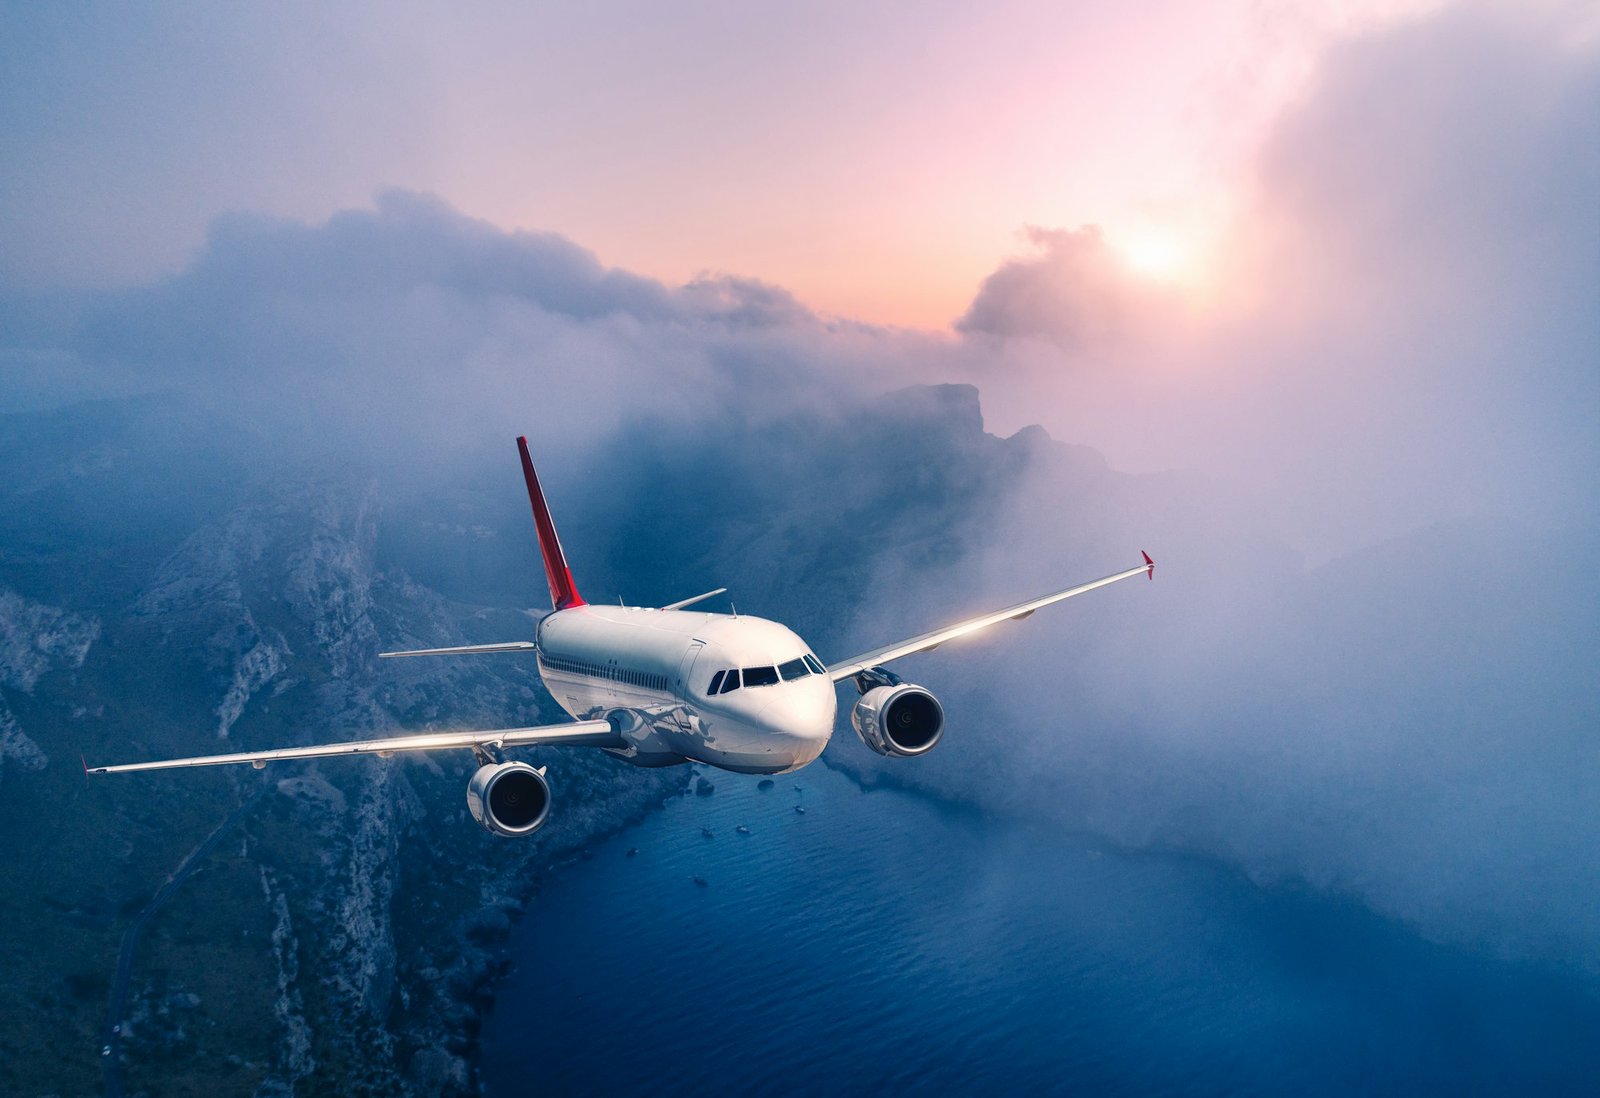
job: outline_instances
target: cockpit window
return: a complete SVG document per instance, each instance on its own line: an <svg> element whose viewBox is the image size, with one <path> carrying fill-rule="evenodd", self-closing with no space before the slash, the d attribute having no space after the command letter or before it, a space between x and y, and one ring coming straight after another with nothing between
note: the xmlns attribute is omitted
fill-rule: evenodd
<svg viewBox="0 0 1600 1098"><path fill-rule="evenodd" d="M721 689L721 693L726 693L738 689L740 685L740 673L738 669L727 670Z"/></svg>
<svg viewBox="0 0 1600 1098"><path fill-rule="evenodd" d="M806 663L812 670L816 674L822 675L827 673L824 667L816 657L808 653L803 658Z"/></svg>
<svg viewBox="0 0 1600 1098"><path fill-rule="evenodd" d="M808 676L813 673L806 663L803 656L780 665L778 669L780 674L785 681L790 681Z"/></svg>
<svg viewBox="0 0 1600 1098"><path fill-rule="evenodd" d="M726 671L718 671L713 677L706 690L708 696L714 695L718 693L722 684Z"/></svg>
<svg viewBox="0 0 1600 1098"><path fill-rule="evenodd" d="M763 666L765 667L744 668L742 672L744 685L748 687L771 685L779 682L777 669L772 666Z"/></svg>

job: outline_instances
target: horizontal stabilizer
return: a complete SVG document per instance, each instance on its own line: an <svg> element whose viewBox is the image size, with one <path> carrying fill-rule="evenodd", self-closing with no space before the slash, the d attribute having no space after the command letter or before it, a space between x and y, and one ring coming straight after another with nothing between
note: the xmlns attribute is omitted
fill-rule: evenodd
<svg viewBox="0 0 1600 1098"><path fill-rule="evenodd" d="M505 642L504 643L416 650L380 652L380 658L390 658L419 656L464 655L514 651L527 651L536 649L534 642Z"/></svg>

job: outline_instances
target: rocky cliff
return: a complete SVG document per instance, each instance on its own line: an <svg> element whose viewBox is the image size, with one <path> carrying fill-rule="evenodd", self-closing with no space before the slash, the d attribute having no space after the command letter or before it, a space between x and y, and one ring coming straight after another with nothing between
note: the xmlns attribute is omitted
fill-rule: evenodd
<svg viewBox="0 0 1600 1098"><path fill-rule="evenodd" d="M0 782L0 832L13 839L0 854L0 911L22 932L8 938L0 1036L0 1090L97 1090L99 1031L122 937L163 879L241 803L238 821L150 918L138 940L117 1052L124 1086L156 1093L470 1093L475 1085L471 1057L479 1010L493 983L496 943L548 868L682 788L686 772L641 772L594 752L546 752L557 809L552 825L528 842L492 838L466 817L463 793L471 757L332 760L271 768L115 776L87 784L75 765L37 773L58 755L120 761L248 747L347 739L408 729L514 725L558 718L529 663L519 659L377 661L378 649L530 636L534 620L519 611L457 605L377 559L381 505L370 477L304 472L262 481L178 542L126 603L99 603L99 617L0 592Z"/></svg>

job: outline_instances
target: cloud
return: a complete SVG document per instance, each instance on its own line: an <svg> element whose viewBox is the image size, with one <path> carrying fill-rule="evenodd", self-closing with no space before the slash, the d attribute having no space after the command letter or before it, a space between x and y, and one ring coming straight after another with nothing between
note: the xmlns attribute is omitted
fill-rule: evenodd
<svg viewBox="0 0 1600 1098"><path fill-rule="evenodd" d="M1231 480L1285 537L1319 556L1394 536L1428 521L1506 515L1547 523L1585 512L1600 489L1600 377L1595 351L1600 338L1600 222L1593 199L1600 186L1600 47L1553 15L1467 6L1352 39L1325 56L1304 97L1273 128L1250 169L1251 197L1213 261L1210 311L1185 310L1180 302L1143 299L1134 308L1110 268L1103 239L1083 231L1035 235L1043 254L1006 263L987 279L960 326L968 334L1003 337L1002 351L973 361L972 377L1005 381L986 388L987 405L1000 423L1019 424L1041 416L1055 434L1095 445L1126 469L1195 468ZM1117 331L1176 333L1159 341L1095 347L1094 337Z"/></svg>
<svg viewBox="0 0 1600 1098"><path fill-rule="evenodd" d="M991 419L1014 423L1042 416L1057 436L1102 447L1116 466L1171 473L1120 478L1043 444L989 528L989 548L924 577L887 567L857 625L857 640L905 611L896 584L996 598L1047 589L1052 573L1091 577L1132 563L1145 547L1161 562L1155 585L1112 588L969 651L933 654L900 670L945 694L955 729L919 773L948 788L981 787L992 804L1046 813L1136 845L1171 845L1224 857L1264 880L1300 879L1352 895L1435 936L1600 971L1600 899L1585 860L1600 833L1591 729L1600 726L1592 669L1600 659L1600 529L1592 503L1600 494L1600 268L1600 45L1549 15L1462 7L1351 40L1327 54L1304 98L1278 121L1254 166L1255 194L1219 268L1221 309L1174 344L1094 346L1130 316L1096 233L1033 234L1042 254L1005 263L984 284L962 324ZM1177 325L1147 302L1139 324Z"/></svg>
<svg viewBox="0 0 1600 1098"><path fill-rule="evenodd" d="M1350 41L1329 52L1302 103L1279 123L1257 161L1258 217L1283 236L1273 244L1296 254L1301 262L1278 273L1315 288L1341 285L1345 297L1366 306L1402 288L1408 300L1430 291L1492 298L1484 304L1517 310L1538 305L1545 293L1570 279L1573 294L1594 288L1600 220L1591 214L1600 172L1600 73L1595 40L1546 12L1459 4L1434 17Z"/></svg>
<svg viewBox="0 0 1600 1098"><path fill-rule="evenodd" d="M802 404L907 377L915 336L895 342L866 326L821 322L784 289L750 278L709 273L678 287L602 265L592 253L553 233L507 232L461 214L433 196L394 191L379 196L373 209L343 211L319 226L250 214L219 218L195 262L174 276L141 289L76 295L11 295L0 302L9 333L0 398L14 406L133 391L160 391L208 406L220 418L262 426L268 448L296 453L348 444L386 454L408 445L449 452L475 437L540 432L552 446L591 437L645 407L685 414L730 403Z"/></svg>
<svg viewBox="0 0 1600 1098"><path fill-rule="evenodd" d="M1035 336L1050 339L1069 349L1082 349L1102 344L1125 330L1133 290L1108 248L1098 226L1084 226L1074 230L1056 230L1028 227L1026 238L1043 254L1009 260L987 277L966 313L954 323L961 333L1013 337Z"/></svg>

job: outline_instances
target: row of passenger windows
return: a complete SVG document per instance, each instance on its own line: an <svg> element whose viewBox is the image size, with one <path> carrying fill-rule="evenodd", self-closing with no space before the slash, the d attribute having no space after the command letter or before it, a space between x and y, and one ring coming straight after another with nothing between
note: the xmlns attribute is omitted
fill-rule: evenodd
<svg viewBox="0 0 1600 1098"><path fill-rule="evenodd" d="M708 696L730 692L741 687L753 687L771 685L781 681L792 681L814 674L827 674L824 668L814 656L807 654L780 665L718 671L712 678L706 692Z"/></svg>
<svg viewBox="0 0 1600 1098"><path fill-rule="evenodd" d="M587 676L606 679L625 684L664 692L670 689L668 676L635 670L615 665L600 665L578 660L557 657L541 654L542 663L549 669Z"/></svg>

